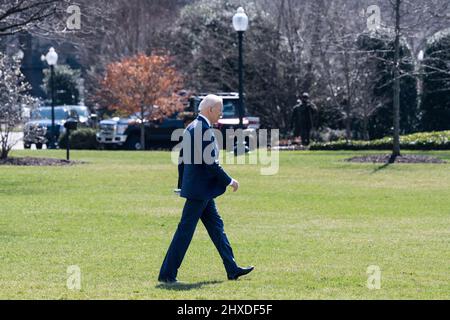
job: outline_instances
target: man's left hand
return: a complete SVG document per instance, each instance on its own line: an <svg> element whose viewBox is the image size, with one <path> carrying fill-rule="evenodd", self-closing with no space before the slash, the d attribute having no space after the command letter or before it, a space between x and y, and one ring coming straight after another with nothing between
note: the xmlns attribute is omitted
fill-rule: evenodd
<svg viewBox="0 0 450 320"><path fill-rule="evenodd" d="M233 179L232 183L229 185L233 188L233 192L237 192L239 188L239 183L238 181Z"/></svg>

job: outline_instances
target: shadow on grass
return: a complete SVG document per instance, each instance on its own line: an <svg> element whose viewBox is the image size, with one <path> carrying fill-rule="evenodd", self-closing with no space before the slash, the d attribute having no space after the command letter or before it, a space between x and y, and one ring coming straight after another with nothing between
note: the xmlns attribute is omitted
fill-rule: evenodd
<svg viewBox="0 0 450 320"><path fill-rule="evenodd" d="M392 163L388 163L390 162L386 163L379 167L373 170L371 173L372 174L378 173L378 172L388 168Z"/></svg>
<svg viewBox="0 0 450 320"><path fill-rule="evenodd" d="M372 174L374 174L385 169L389 167L390 165L395 164L396 160L398 156L399 155L393 154L391 154L387 162L378 168L373 171Z"/></svg>
<svg viewBox="0 0 450 320"><path fill-rule="evenodd" d="M188 291L196 289L199 289L205 286L219 284L223 283L223 281L202 281L204 282L192 283L185 283L181 282L173 284L158 284L155 288L160 289L172 291Z"/></svg>

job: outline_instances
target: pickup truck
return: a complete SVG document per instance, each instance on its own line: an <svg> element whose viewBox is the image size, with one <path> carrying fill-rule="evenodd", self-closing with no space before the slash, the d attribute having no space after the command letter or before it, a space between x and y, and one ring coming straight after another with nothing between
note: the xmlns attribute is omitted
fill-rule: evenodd
<svg viewBox="0 0 450 320"><path fill-rule="evenodd" d="M100 121L98 131L96 135L97 140L102 148L109 149L142 150L141 138L141 122L135 114L127 118L114 118ZM165 118L161 121L144 121L146 149L165 148L169 148L176 144L170 140L174 130L185 128L183 120L177 119L176 115L169 118Z"/></svg>
<svg viewBox="0 0 450 320"><path fill-rule="evenodd" d="M226 144L227 138L226 134L228 129L233 129L235 130L239 128L239 114L238 110L239 102L239 93L228 92L226 93L214 93L223 99L223 116L214 127L222 132L224 139L222 146L226 148ZM256 139L253 145L257 147L257 139L258 131L260 128L260 118L249 115L244 109L243 126L243 130L247 147L251 147L250 138ZM206 96L208 94L198 94L200 95L195 95L190 98L189 111L196 113L198 113L198 108L201 102ZM234 139L234 143L236 143L236 139Z"/></svg>
<svg viewBox="0 0 450 320"><path fill-rule="evenodd" d="M50 138L52 123L51 119L52 117L51 112L52 108L48 106L43 106L29 111L29 117L23 128L23 132L24 136L23 140L25 149L30 149L33 143L35 144L37 149L42 149L44 145L48 146ZM80 127L84 128L92 127L95 122L95 115L89 113L89 107L77 105L75 106L57 106L54 108L55 114L55 141L58 141L59 136L65 133L64 124L68 118L73 117L77 119Z"/></svg>
<svg viewBox="0 0 450 320"><path fill-rule="evenodd" d="M191 96L188 104L185 108L184 112L177 113L160 121L144 121L145 126L146 148L151 149L160 148L169 149L179 143L171 141L172 133L178 129L184 129L191 121L195 119L198 113L198 106L207 94L200 94ZM97 140L102 148L107 149L143 150L140 140L141 121L138 113L126 118L115 118L104 120L100 122L97 134ZM223 98L224 105L223 116L215 127L223 132L224 137L223 146L225 146L226 132L227 129L238 129L239 125L238 106L240 96L236 93L218 93L217 95ZM257 132L260 127L260 119L246 114L243 119L244 131L248 147L250 143L248 136L257 138Z"/></svg>

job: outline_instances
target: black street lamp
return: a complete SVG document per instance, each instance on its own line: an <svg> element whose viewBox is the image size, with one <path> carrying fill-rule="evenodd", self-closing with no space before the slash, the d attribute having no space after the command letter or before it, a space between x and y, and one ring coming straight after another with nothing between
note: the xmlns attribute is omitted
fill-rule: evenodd
<svg viewBox="0 0 450 320"><path fill-rule="evenodd" d="M70 161L70 137L71 131L73 131L77 130L78 122L78 120L76 119L71 117L65 122L64 126L66 130L66 160L69 161Z"/></svg>
<svg viewBox="0 0 450 320"><path fill-rule="evenodd" d="M54 149L56 148L56 144L55 123L55 101L54 78L54 68L57 63L58 59L58 55L53 47L51 47L45 57L44 55L42 60L45 60L50 67L51 73L50 81L51 83L51 98L52 102L51 107L51 132L50 136L49 147L50 149Z"/></svg>
<svg viewBox="0 0 450 320"><path fill-rule="evenodd" d="M421 110L423 102L423 98L424 74L424 67L423 63L425 56L425 54L423 50L422 49L419 53L417 58L418 62L419 88L418 103L418 109Z"/></svg>
<svg viewBox="0 0 450 320"><path fill-rule="evenodd" d="M239 45L239 111L238 109L239 115L239 128L243 129L244 105L244 88L243 65L243 36L245 32L248 28L249 20L243 8L239 7L236 13L233 18L233 28L237 31L238 35Z"/></svg>

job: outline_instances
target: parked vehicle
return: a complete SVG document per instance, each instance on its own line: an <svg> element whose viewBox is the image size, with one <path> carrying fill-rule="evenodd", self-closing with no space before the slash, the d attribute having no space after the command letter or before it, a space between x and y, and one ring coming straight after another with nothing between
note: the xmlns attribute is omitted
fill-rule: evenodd
<svg viewBox="0 0 450 320"><path fill-rule="evenodd" d="M103 148L123 148L129 150L142 150L141 137L141 121L136 114L126 118L115 118L101 121L99 125L99 129L97 133L97 140ZM165 118L160 121L144 121L145 129L145 143L146 149L159 148L167 148L175 144L171 141L172 133L178 129L184 129L184 124L183 120L178 119L176 113L173 117Z"/></svg>
<svg viewBox="0 0 450 320"><path fill-rule="evenodd" d="M63 106L69 109L72 117L76 118L78 121L78 128L95 128L97 124L97 116L96 114L92 114L87 106L79 105L71 105L67 106Z"/></svg>
<svg viewBox="0 0 450 320"><path fill-rule="evenodd" d="M234 140L234 144L237 140L231 136L227 137L227 129L238 129L240 121L239 116L239 94L231 92L232 93L215 93L223 99L223 115L221 119L220 118L215 128L221 131L224 138L223 145L226 148L226 141ZM249 115L244 109L243 126L243 130L245 141L247 146L256 145L256 147L258 142L257 139L258 131L260 128L260 118ZM189 110L197 114L198 112L198 108L201 102L208 94L201 94L199 95L195 95L190 98ZM255 139L254 144L250 143L250 139Z"/></svg>
<svg viewBox="0 0 450 320"><path fill-rule="evenodd" d="M39 108L32 110L30 114L30 120L24 126L23 130L24 136L23 140L25 149L30 149L33 143L35 144L37 149L42 149L43 145L48 145L49 142L52 124L52 107L39 107ZM65 133L64 124L66 119L70 117L70 109L63 107L54 107L55 117L55 131L56 139L58 139L60 134Z"/></svg>
<svg viewBox="0 0 450 320"><path fill-rule="evenodd" d="M24 138L24 149L30 149L33 144L35 144L37 149L41 149L45 144L48 148L48 145L50 138L52 120L52 107L44 106L31 110L29 117L29 121L25 123L23 128ZM84 106L75 105L73 106L59 106L55 107L55 141L58 141L60 135L64 134L65 130L64 125L68 118L74 118L78 120L78 128L94 127L96 119L95 115L90 114L88 107Z"/></svg>
<svg viewBox="0 0 450 320"><path fill-rule="evenodd" d="M201 102L206 96L205 94L191 96L189 103L183 112L174 114L172 117L165 118L161 121L145 121L145 142L146 148L151 149L157 147L161 147L165 148L173 146L178 142L171 142L172 133L178 129L184 129L191 121L195 119L198 113L198 107ZM97 136L97 140L103 148L122 148L130 150L142 150L141 139L141 124L139 114L135 114L125 118L116 118L100 121ZM223 116L215 127L222 131L226 140L226 129L238 129L239 125L238 105L240 96L236 93L219 93L218 96L222 97L224 102ZM257 144L257 132L260 127L260 119L246 114L243 120L245 138L248 147L250 144L250 139L256 139Z"/></svg>

